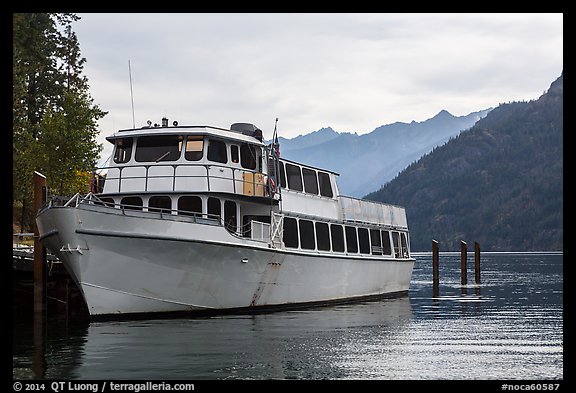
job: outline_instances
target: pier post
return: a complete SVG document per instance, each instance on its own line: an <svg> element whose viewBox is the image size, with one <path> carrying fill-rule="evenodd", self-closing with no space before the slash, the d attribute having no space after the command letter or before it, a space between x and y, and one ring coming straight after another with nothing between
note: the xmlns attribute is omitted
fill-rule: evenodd
<svg viewBox="0 0 576 393"><path fill-rule="evenodd" d="M475 242L475 282L476 284L480 284L480 246L478 242Z"/></svg>
<svg viewBox="0 0 576 393"><path fill-rule="evenodd" d="M46 370L45 351L45 326L44 321L46 306L46 252L39 240L39 231L35 222L34 229L34 263L33 267L34 289L34 305L33 334L34 350L32 358L32 371L35 379L44 379ZM33 178L34 190L34 211L37 212L46 202L47 197L46 192L46 177L35 170Z"/></svg>
<svg viewBox="0 0 576 393"><path fill-rule="evenodd" d="M46 251L39 241L39 231L37 226L35 223L34 228L34 268L33 272L34 276L34 313L42 313L45 311L46 297L46 290L45 286L46 278ZM47 197L46 192L46 177L38 172L34 171L34 211L37 212L46 202Z"/></svg>
<svg viewBox="0 0 576 393"><path fill-rule="evenodd" d="M432 240L432 257L433 279L433 296L436 297L439 295L439 249L437 240Z"/></svg>
<svg viewBox="0 0 576 393"><path fill-rule="evenodd" d="M461 242L461 285L466 285L467 283L467 246L466 242L462 241Z"/></svg>

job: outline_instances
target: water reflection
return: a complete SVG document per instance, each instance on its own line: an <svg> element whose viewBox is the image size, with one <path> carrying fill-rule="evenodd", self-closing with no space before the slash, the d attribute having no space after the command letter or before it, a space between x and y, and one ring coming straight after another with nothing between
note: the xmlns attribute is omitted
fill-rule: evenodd
<svg viewBox="0 0 576 393"><path fill-rule="evenodd" d="M19 379L31 379L42 375L47 379L318 379L563 379L563 343L562 256L508 256L496 255L483 258L482 284L466 284L464 292L460 281L459 256L442 258L438 293L434 292L430 259L424 256L417 260L409 296L372 302L254 315L233 315L203 318L84 323L48 321L43 336L34 336L34 325L28 322L13 326L13 377ZM43 339L43 345L34 341L34 337Z"/></svg>

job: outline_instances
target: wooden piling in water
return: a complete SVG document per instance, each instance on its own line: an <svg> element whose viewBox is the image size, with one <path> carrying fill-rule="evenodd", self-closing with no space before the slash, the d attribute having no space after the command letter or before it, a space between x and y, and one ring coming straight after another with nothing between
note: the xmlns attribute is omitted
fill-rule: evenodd
<svg viewBox="0 0 576 393"><path fill-rule="evenodd" d="M46 251L39 240L39 231L37 226L35 223L34 230L34 307L35 314L44 312L46 303ZM37 212L46 202L47 197L46 192L46 177L38 172L34 171L34 211Z"/></svg>
<svg viewBox="0 0 576 393"><path fill-rule="evenodd" d="M39 241L39 231L36 223L34 226L34 263L33 267L34 289L34 307L33 330L34 353L32 359L32 371L35 379L45 379L46 363L44 356L45 342L45 326L44 322L46 307L46 251ZM47 197L46 192L46 177L38 172L34 171L33 181L34 187L34 211L37 212L46 202Z"/></svg>
<svg viewBox="0 0 576 393"><path fill-rule="evenodd" d="M475 282L476 284L480 284L480 246L478 242L475 242Z"/></svg>
<svg viewBox="0 0 576 393"><path fill-rule="evenodd" d="M466 242L462 241L461 242L461 285L466 285L467 283L467 246Z"/></svg>
<svg viewBox="0 0 576 393"><path fill-rule="evenodd" d="M439 248L437 240L432 240L432 257L433 279L433 296L436 297L438 296L439 280Z"/></svg>

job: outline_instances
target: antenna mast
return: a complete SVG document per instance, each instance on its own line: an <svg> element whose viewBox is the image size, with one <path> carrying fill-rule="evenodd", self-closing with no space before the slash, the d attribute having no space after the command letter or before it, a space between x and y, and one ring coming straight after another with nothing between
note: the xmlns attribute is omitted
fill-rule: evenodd
<svg viewBox="0 0 576 393"><path fill-rule="evenodd" d="M128 60L129 70L130 89L131 95L132 114L133 120L133 128L135 128L135 122L134 107L133 94L132 87L131 68L130 64L130 60Z"/></svg>

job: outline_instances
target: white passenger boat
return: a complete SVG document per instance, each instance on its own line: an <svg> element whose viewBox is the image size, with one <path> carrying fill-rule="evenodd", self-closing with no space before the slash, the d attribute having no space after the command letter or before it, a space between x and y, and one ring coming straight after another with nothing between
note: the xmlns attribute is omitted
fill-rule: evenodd
<svg viewBox="0 0 576 393"><path fill-rule="evenodd" d="M205 126L168 126L168 119L161 119L163 124L119 131L107 138L114 146L113 158L89 194L75 196L63 204L52 201L38 212L37 219L41 242L63 262L82 292L91 316L186 312L197 310L222 311L246 311L282 307L286 308L404 295L408 293L414 261L410 254L408 227L404 208L338 195L337 173L280 158L275 132L269 144L264 142L261 130L249 123L235 123L228 129Z"/></svg>

